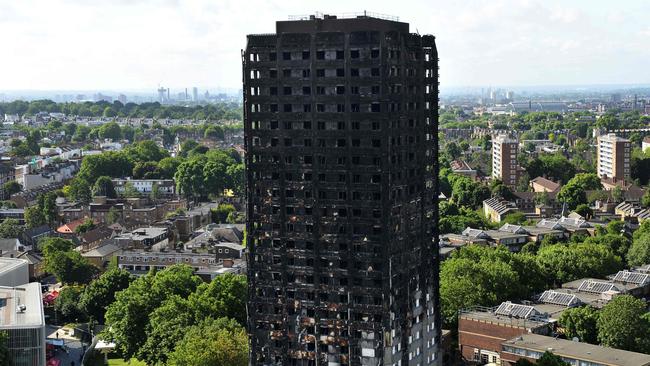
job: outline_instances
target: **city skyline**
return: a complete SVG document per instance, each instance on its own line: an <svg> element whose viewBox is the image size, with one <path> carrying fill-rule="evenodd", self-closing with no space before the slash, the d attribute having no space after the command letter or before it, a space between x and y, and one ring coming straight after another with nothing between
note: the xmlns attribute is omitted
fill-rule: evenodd
<svg viewBox="0 0 650 366"><path fill-rule="evenodd" d="M240 50L245 47L245 34L252 31L261 33L273 26L274 19L285 19L292 14L312 14L316 10L332 13L369 10L399 16L400 20L411 23L413 31L427 29L436 33L441 55L441 89L464 86L515 85L650 84L650 74L641 72L650 50L643 46L650 30L641 17L650 7L641 1L626 2L625 9L609 2L575 2L568 6L558 1L477 1L455 4L445 1L432 4L421 1L412 2L406 7L401 3L362 2L351 8L341 1L318 2L306 8L298 2L247 2L246 7L231 1L218 2L156 0L88 5L75 0L61 0L38 4L34 1L12 2L0 0L4 9L0 19L0 32L13 35L5 41L5 56L0 63L0 77L3 90L66 90L79 89L102 90L155 90L159 84L170 88L194 87L205 88L217 86L237 89L241 81Z"/></svg>

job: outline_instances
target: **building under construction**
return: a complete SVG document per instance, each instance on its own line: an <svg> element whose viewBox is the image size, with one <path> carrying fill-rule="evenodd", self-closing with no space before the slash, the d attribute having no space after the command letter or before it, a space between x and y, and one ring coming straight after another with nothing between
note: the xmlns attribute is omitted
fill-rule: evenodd
<svg viewBox="0 0 650 366"><path fill-rule="evenodd" d="M314 15L276 22L276 34L249 35L243 57L247 182L248 279L249 283L248 326L250 337L251 365L437 365L440 335L437 234L438 150L437 132L438 106L438 58L434 36L410 33L408 24L383 15L364 13L340 16Z"/></svg>

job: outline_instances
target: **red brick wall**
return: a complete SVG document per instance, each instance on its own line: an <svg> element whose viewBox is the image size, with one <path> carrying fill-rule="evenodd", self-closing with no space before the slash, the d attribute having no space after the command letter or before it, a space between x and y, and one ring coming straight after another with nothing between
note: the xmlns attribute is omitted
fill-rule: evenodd
<svg viewBox="0 0 650 366"><path fill-rule="evenodd" d="M521 327L509 326L468 319L460 317L459 322L459 345L461 354L463 359L470 360L474 358L474 348L482 349L492 351L497 353L501 353L501 343L506 340L511 339L519 335L527 333L526 329Z"/></svg>

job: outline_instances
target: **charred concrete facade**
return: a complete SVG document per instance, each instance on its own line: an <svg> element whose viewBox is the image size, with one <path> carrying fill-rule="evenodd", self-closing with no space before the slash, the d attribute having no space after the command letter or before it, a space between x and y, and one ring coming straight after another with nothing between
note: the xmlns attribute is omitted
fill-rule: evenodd
<svg viewBox="0 0 650 366"><path fill-rule="evenodd" d="M438 115L438 58L434 36L409 33L409 24L363 15L345 19L329 16L277 22L276 34L249 35L243 57L247 179L248 280L249 284L248 322L252 365L437 365L440 336L437 233L438 159L437 123Z"/></svg>

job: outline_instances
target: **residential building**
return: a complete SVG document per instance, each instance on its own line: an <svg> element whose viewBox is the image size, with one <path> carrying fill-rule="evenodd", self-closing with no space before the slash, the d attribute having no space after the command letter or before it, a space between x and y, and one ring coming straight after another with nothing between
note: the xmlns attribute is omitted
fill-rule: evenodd
<svg viewBox="0 0 650 366"><path fill-rule="evenodd" d="M552 334L553 325L546 314L542 314L532 306L504 302L497 307L491 308L479 307L463 310L458 315L458 342L462 359L467 362L479 362L483 364L493 363L499 365L500 359L501 343L518 336L529 333L547 335Z"/></svg>
<svg viewBox="0 0 650 366"><path fill-rule="evenodd" d="M156 187L157 191L160 196L173 196L175 193L175 183L173 179L132 179L112 179L115 190L118 194L124 193L126 184L130 184L139 194L148 195L154 191L154 187Z"/></svg>
<svg viewBox="0 0 650 366"><path fill-rule="evenodd" d="M494 197L483 201L483 210L484 216L493 222L500 222L508 215L517 211L516 205L505 200L498 198Z"/></svg>
<svg viewBox="0 0 650 366"><path fill-rule="evenodd" d="M615 134L612 133L599 136L597 140L597 174L602 178L611 178L617 180L630 180L630 173L631 145L629 140L618 136Z"/></svg>
<svg viewBox="0 0 650 366"><path fill-rule="evenodd" d="M466 176L473 179L476 179L477 175L477 171L476 170L471 168L467 162L463 160L453 160L450 164L453 173Z"/></svg>
<svg viewBox="0 0 650 366"><path fill-rule="evenodd" d="M434 36L411 33L408 24L365 13L351 18L326 15L276 22L276 34L250 35L243 55L244 83L244 117L247 176L247 217L248 249L250 365L437 365L440 330L438 293L437 176L437 54Z"/></svg>
<svg viewBox="0 0 650 366"><path fill-rule="evenodd" d="M4 188L4 184L15 179L15 169L7 164L2 163L0 166L0 199L5 200L9 199L9 195L5 192Z"/></svg>
<svg viewBox="0 0 650 366"><path fill-rule="evenodd" d="M240 259L236 260L230 259L217 259L214 253L198 253L190 251L154 251L129 250L123 251L116 255L118 267L125 270L134 275L143 275L147 273L152 269L161 270L176 264L185 264L194 268L194 273L209 282L216 277L222 274L227 273L240 274L245 270L245 262Z"/></svg>
<svg viewBox="0 0 650 366"><path fill-rule="evenodd" d="M168 247L169 241L169 229L162 227L142 227L129 232L118 235L113 238L115 242L119 247L124 249L129 248L138 248L142 249L147 248L151 248L155 246L159 248L164 248Z"/></svg>
<svg viewBox="0 0 650 366"><path fill-rule="evenodd" d="M650 355L622 350L549 336L534 334L522 334L503 342L500 354L501 366L513 366L518 360L523 359L534 362L542 356L545 352L550 351L561 358L570 365L596 365L619 366L645 366L650 365Z"/></svg>
<svg viewBox="0 0 650 366"><path fill-rule="evenodd" d="M560 184L545 178L546 177L536 177L530 181L530 185L534 193L535 192L556 192L561 186Z"/></svg>
<svg viewBox="0 0 650 366"><path fill-rule="evenodd" d="M492 139L492 178L501 180L506 185L512 187L516 186L518 182L520 169L517 161L518 141L505 135L499 135Z"/></svg>

